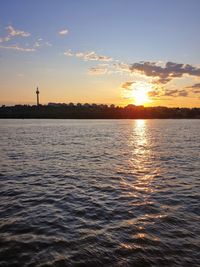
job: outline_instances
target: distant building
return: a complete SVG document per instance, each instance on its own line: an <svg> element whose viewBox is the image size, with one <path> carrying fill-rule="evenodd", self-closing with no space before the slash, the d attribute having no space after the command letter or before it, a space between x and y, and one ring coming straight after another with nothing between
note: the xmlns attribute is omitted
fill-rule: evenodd
<svg viewBox="0 0 200 267"><path fill-rule="evenodd" d="M36 91L37 99L37 106L39 106L39 91L38 86Z"/></svg>

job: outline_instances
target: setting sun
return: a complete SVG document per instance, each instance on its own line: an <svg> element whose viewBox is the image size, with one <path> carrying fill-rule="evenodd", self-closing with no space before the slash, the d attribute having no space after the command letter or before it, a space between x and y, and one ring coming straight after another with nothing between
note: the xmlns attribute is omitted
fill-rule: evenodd
<svg viewBox="0 0 200 267"><path fill-rule="evenodd" d="M127 85L129 86L125 88L124 92L124 96L128 99L134 102L133 103L133 104L138 105L144 105L149 102L151 101L148 94L152 89L152 85L150 83L142 82L133 82L130 86L130 84Z"/></svg>
<svg viewBox="0 0 200 267"><path fill-rule="evenodd" d="M134 99L134 103L137 105L142 105L149 101L148 95L148 91L147 88L143 87L133 90L132 95Z"/></svg>

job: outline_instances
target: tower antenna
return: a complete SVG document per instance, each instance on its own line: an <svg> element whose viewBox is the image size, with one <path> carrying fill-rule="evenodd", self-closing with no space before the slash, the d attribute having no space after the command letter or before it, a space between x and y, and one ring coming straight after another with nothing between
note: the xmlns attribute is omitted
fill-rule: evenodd
<svg viewBox="0 0 200 267"><path fill-rule="evenodd" d="M37 106L39 106L39 92L40 94L38 87L37 88L36 92L37 98Z"/></svg>

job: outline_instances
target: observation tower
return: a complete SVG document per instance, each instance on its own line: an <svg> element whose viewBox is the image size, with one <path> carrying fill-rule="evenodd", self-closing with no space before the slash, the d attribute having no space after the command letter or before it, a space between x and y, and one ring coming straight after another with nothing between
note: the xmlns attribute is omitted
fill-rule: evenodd
<svg viewBox="0 0 200 267"><path fill-rule="evenodd" d="M36 91L37 99L37 106L39 106L39 91L38 86Z"/></svg>

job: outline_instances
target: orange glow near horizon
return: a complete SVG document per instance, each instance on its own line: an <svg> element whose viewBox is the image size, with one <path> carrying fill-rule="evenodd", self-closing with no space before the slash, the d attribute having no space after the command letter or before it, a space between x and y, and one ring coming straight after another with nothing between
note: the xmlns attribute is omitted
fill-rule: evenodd
<svg viewBox="0 0 200 267"><path fill-rule="evenodd" d="M132 99L133 100L133 104L138 105L144 105L150 102L151 102L151 98L150 100L148 93L152 90L152 85L148 83L141 82L137 82L132 84L131 88L126 91L126 96L127 94L128 99Z"/></svg>

